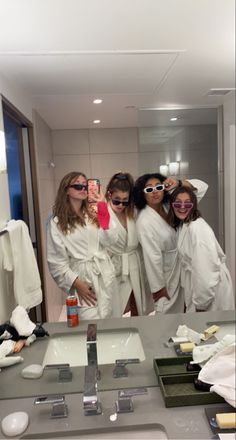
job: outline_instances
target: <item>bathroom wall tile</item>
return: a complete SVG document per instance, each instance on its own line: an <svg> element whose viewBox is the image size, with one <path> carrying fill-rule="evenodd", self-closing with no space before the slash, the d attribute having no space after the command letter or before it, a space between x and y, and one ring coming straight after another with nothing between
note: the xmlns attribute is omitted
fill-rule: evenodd
<svg viewBox="0 0 236 440"><path fill-rule="evenodd" d="M67 154L68 155L73 154L71 155L82 154L89 154L89 135L88 130L80 130L52 130L52 142L54 155L63 155Z"/></svg>
<svg viewBox="0 0 236 440"><path fill-rule="evenodd" d="M105 178L109 179L114 173L121 171L126 171L133 175L138 175L138 158L137 153L128 153L124 154L93 154L91 157L91 163L92 177Z"/></svg>
<svg viewBox="0 0 236 440"><path fill-rule="evenodd" d="M138 146L137 137L137 128L118 128L116 129L92 129L89 131L90 151L91 154L106 153L112 154L113 153L120 153L137 152L137 144Z"/></svg>
<svg viewBox="0 0 236 440"><path fill-rule="evenodd" d="M60 180L68 173L74 171L79 171L84 173L88 176L91 174L90 169L91 169L90 164L90 156L88 155L56 155L54 156L55 166L55 178L56 180Z"/></svg>

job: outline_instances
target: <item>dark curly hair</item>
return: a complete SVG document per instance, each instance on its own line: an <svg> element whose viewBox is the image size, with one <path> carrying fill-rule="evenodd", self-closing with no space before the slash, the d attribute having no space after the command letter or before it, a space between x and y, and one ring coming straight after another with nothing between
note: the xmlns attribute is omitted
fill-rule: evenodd
<svg viewBox="0 0 236 440"><path fill-rule="evenodd" d="M148 180L153 178L157 179L162 183L166 180L166 176L163 175L158 173L149 173L141 176L137 179L134 185L134 189L133 193L134 203L137 208L137 209L142 210L147 204L147 202L145 196L143 189L144 190L146 183ZM163 198L162 203L167 203L169 199L169 194L165 193Z"/></svg>
<svg viewBox="0 0 236 440"><path fill-rule="evenodd" d="M201 217L201 213L198 209L198 203L196 195L192 189L188 187L177 187L170 196L169 203L170 201L170 206L169 211L167 217L167 221L170 225L176 229L177 229L180 224L184 222L185 223L191 223L189 222L194 221L198 218ZM190 199L193 204L193 207L184 221L181 220L175 215L174 210L171 203L175 202L178 195L183 193L187 193L188 194Z"/></svg>

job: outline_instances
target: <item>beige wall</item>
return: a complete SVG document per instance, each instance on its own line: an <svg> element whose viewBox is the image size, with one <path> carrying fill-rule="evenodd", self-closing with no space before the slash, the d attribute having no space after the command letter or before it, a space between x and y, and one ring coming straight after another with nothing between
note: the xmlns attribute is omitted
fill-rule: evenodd
<svg viewBox="0 0 236 440"><path fill-rule="evenodd" d="M159 172L160 165L176 161L180 161L180 171L178 175L173 177L181 179L194 178L200 179L208 183L209 187L207 192L200 204L200 209L205 220L210 224L219 239L218 204L218 161L217 138L217 125L189 125L191 126L141 128L139 132L139 144L140 152L139 156L140 160L139 165L140 173L151 172Z"/></svg>
<svg viewBox="0 0 236 440"><path fill-rule="evenodd" d="M104 188L112 174L120 170L128 171L135 177L139 175L138 164L138 153L137 128L121 128L119 129L102 129L80 130L52 130L52 136L53 150L55 166L55 170L56 188L62 177L68 172L75 170L82 171L89 177L100 178Z"/></svg>
<svg viewBox="0 0 236 440"><path fill-rule="evenodd" d="M51 213L51 209L55 199L55 175L53 165L52 137L50 129L46 123L36 111L33 115L35 134L35 141L37 168L37 176L39 192L40 218L40 225L42 237L43 254L44 276L45 304L46 308L47 320L52 322L57 321L60 315L62 304L64 303L62 291L57 286L50 275L47 264L46 255L46 223Z"/></svg>

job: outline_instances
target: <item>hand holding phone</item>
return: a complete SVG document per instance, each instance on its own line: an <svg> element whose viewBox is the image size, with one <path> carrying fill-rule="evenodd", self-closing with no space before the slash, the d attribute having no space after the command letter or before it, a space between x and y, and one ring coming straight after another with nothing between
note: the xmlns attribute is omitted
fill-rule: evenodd
<svg viewBox="0 0 236 440"><path fill-rule="evenodd" d="M94 200L94 196L96 197L100 192L100 180L95 178L96 179L88 179L87 183L88 185L88 202L91 203L96 203Z"/></svg>

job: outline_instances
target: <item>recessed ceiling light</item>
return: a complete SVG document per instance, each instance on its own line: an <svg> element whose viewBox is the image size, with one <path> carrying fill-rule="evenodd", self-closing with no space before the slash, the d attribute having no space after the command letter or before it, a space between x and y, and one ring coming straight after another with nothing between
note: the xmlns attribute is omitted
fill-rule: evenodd
<svg viewBox="0 0 236 440"><path fill-rule="evenodd" d="M102 121L98 119L94 120L93 121L94 124L98 124Z"/></svg>
<svg viewBox="0 0 236 440"><path fill-rule="evenodd" d="M176 121L178 120L178 117L173 117L169 119L171 120L169 121L173 121L171 122Z"/></svg>
<svg viewBox="0 0 236 440"><path fill-rule="evenodd" d="M99 104L103 102L103 100L98 98L96 99L94 99L93 102L95 104Z"/></svg>

